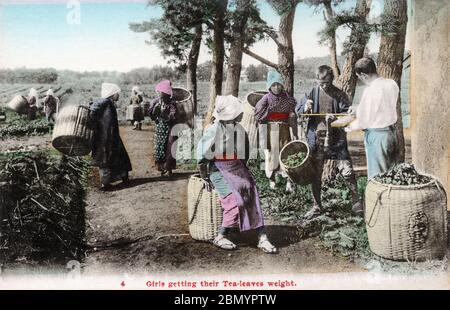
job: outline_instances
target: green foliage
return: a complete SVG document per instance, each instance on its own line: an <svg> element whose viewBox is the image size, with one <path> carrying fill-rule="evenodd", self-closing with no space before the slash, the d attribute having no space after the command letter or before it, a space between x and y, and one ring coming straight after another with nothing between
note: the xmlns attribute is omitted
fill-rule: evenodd
<svg viewBox="0 0 450 310"><path fill-rule="evenodd" d="M40 135L50 133L51 129L51 125L44 117L40 117L34 120L30 121L25 117L27 116L20 115L12 111L8 110L6 112L6 122L0 123L0 139L9 137L18 136L25 136Z"/></svg>
<svg viewBox="0 0 450 310"><path fill-rule="evenodd" d="M399 185L408 186L425 184L431 182L433 178L423 175L419 174L415 169L414 164L405 163L401 163L395 165L388 171L382 174L376 175L373 179L377 181L384 184Z"/></svg>
<svg viewBox="0 0 450 310"><path fill-rule="evenodd" d="M18 152L0 155L0 197L5 220L2 224L2 229L6 234L1 237L0 252L3 261L11 261L18 257L39 261L46 260L66 262L67 258L80 259L84 253L84 207L85 187L87 183L88 165L84 159L55 156L48 152Z"/></svg>
<svg viewBox="0 0 450 310"><path fill-rule="evenodd" d="M254 64L250 65L246 68L245 72L247 75L249 83L250 82L261 81L265 81L267 77L268 69L267 65L261 64L255 66Z"/></svg>
<svg viewBox="0 0 450 310"><path fill-rule="evenodd" d="M303 2L303 0L269 0L267 1L271 6L277 13L277 14L282 15L286 13L291 10L295 9L297 5L301 2Z"/></svg>
<svg viewBox="0 0 450 310"><path fill-rule="evenodd" d="M17 69L0 69L0 83L52 83L56 82L58 78L58 74L56 70L52 68L36 69L19 68Z"/></svg>
<svg viewBox="0 0 450 310"><path fill-rule="evenodd" d="M342 180L338 180L322 187L322 197L323 213L311 220L304 222L303 217L312 205L312 195L309 186L296 186L294 193L286 193L284 189L286 183L285 179L278 180L276 189L270 189L269 182L259 161L253 160L249 162L249 167L256 181L258 187L263 208L265 214L286 223L298 225L301 230L303 238L318 237L320 244L335 254L354 259L368 259L372 257L369 247L364 219L353 214L351 210L351 193ZM358 191L362 196L367 182L366 178L358 178Z"/></svg>
<svg viewBox="0 0 450 310"><path fill-rule="evenodd" d="M300 152L298 153L289 155L283 162L287 167L292 168L299 167L303 162L306 157L306 153L302 152Z"/></svg>

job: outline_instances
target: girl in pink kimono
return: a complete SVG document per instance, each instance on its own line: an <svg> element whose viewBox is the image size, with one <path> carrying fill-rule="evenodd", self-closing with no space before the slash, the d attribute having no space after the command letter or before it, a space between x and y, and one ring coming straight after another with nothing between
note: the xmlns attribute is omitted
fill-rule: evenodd
<svg viewBox="0 0 450 310"><path fill-rule="evenodd" d="M277 249L270 243L265 232L262 209L256 184L246 164L246 158L248 154L248 138L244 129L239 123L243 113L241 101L236 97L230 95L216 97L215 109L213 114L214 122L208 126L199 142L197 150L197 157L202 178L213 184L216 191L219 194L223 210L223 223L218 235L213 241L214 245L226 250L234 250L236 246L227 236L231 227L238 227L240 231L257 230L259 238L258 247L266 253L276 253ZM207 173L209 169L209 180Z"/></svg>

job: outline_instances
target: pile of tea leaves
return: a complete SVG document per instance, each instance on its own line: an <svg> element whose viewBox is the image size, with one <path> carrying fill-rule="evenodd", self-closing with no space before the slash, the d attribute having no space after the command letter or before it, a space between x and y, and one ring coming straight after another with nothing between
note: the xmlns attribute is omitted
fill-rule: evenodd
<svg viewBox="0 0 450 310"><path fill-rule="evenodd" d="M80 259L84 253L84 220L85 209L84 200L89 168L88 163L85 159L55 155L47 151L37 152L17 152L0 155L0 202L2 209L0 228L1 235L0 256L4 263L15 260L22 257L28 261L50 261L55 262L64 261L68 258L73 259Z"/></svg>
<svg viewBox="0 0 450 310"><path fill-rule="evenodd" d="M377 175L374 178L375 181L385 184L392 185L401 185L406 186L426 184L432 181L432 178L424 175L419 174L416 170L413 164L405 163L401 163L393 166L390 170L385 173Z"/></svg>
<svg viewBox="0 0 450 310"><path fill-rule="evenodd" d="M283 159L283 164L290 168L294 168L300 166L306 157L307 153L301 152L297 152L299 153L289 155L284 161Z"/></svg>

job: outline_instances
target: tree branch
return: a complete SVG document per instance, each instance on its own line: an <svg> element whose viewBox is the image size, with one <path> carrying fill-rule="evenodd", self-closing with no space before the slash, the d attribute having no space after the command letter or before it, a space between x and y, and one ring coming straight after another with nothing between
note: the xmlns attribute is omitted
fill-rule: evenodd
<svg viewBox="0 0 450 310"><path fill-rule="evenodd" d="M254 53L247 48L244 48L243 51L246 54L254 58L264 64L275 69L278 69L278 64L276 64Z"/></svg>
<svg viewBox="0 0 450 310"><path fill-rule="evenodd" d="M278 37L275 31L269 30L265 31L265 33L275 42L278 47L282 46L282 45L278 39Z"/></svg>

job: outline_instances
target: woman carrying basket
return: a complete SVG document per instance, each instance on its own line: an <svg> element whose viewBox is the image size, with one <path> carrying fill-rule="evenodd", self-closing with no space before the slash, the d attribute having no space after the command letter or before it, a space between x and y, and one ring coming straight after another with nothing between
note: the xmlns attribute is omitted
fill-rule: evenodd
<svg viewBox="0 0 450 310"><path fill-rule="evenodd" d="M266 253L276 253L277 249L270 243L265 232L263 216L256 184L246 164L249 145L246 131L239 123L243 116L242 103L236 96L217 96L213 116L215 120L207 128L199 142L197 149L197 158L201 177L207 182L211 181L220 197L223 213L223 222L218 234L213 242L216 246L226 250L234 250L236 246L227 236L232 227L238 227L240 231L257 230L259 238L258 247ZM207 172L209 167L209 180Z"/></svg>
<svg viewBox="0 0 450 310"><path fill-rule="evenodd" d="M60 100L54 95L54 91L50 88L47 92L45 97L43 101L44 108L44 112L46 116L47 121L51 121L54 122L56 121L56 117L59 110Z"/></svg>
<svg viewBox="0 0 450 310"><path fill-rule="evenodd" d="M140 91L138 86L134 86L132 89L131 99L130 100L130 104L133 108L132 110L133 112L131 118L132 116L132 123L134 126L133 130L142 130L142 122L144 119L144 114L142 109L141 104L143 101L142 92Z"/></svg>
<svg viewBox="0 0 450 310"><path fill-rule="evenodd" d="M279 152L287 143L296 138L297 129L295 112L296 100L292 97L284 90L283 80L279 72L273 70L268 72L267 82L268 94L264 95L255 107L255 121L260 127L263 123L267 128L267 143L265 151L265 171L270 183L270 188L274 189L276 185L276 175L281 173L279 163ZM286 186L286 191L293 192L292 183L288 180Z"/></svg>
<svg viewBox="0 0 450 310"><path fill-rule="evenodd" d="M90 110L89 117L92 122L94 127L93 148L92 153L93 165L99 167L100 175L102 185L101 190L111 190L111 183L121 180L124 182L128 182L128 174L132 169L130 160L127 152L119 134L119 128L117 116L117 111L115 105L119 98L120 89L117 85L108 83L102 83L101 98L90 105Z"/></svg>
<svg viewBox="0 0 450 310"><path fill-rule="evenodd" d="M170 177L172 174L172 170L176 169L176 160L174 154L172 154L172 149L176 149L174 146L178 137L170 134L173 126L176 124L176 114L177 110L175 101L173 97L173 93L171 83L169 80L163 80L157 85L155 89L159 97L151 102L149 109L149 114L151 118L156 124L154 143L155 149L155 163L162 176L167 173Z"/></svg>

